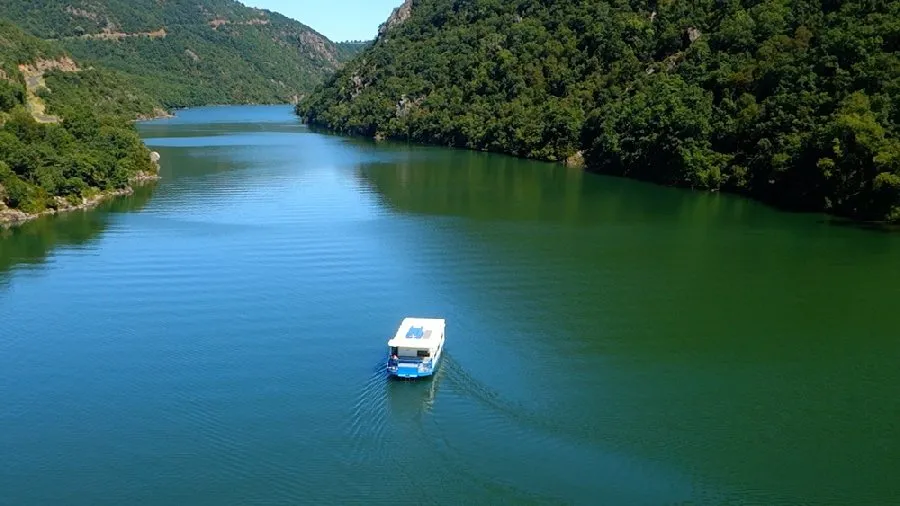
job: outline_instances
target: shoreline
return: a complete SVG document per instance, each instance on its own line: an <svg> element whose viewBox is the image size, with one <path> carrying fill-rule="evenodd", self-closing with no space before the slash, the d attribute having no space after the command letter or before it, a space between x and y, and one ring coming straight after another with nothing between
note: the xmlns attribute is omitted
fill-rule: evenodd
<svg viewBox="0 0 900 506"><path fill-rule="evenodd" d="M158 173L139 173L130 179L128 186L120 189L102 191L98 194L91 197L83 197L80 204L71 204L62 197L55 197L60 207L47 209L38 213L29 213L16 209L11 209L0 201L0 229L7 229L18 226L42 217L81 210L85 210L95 207L108 199L134 194L134 186L139 186L157 181L161 178Z"/></svg>
<svg viewBox="0 0 900 506"><path fill-rule="evenodd" d="M145 115L143 114L139 114L133 119L129 122L132 124L161 119L174 118L175 114L170 111L163 109L159 108L155 108L153 113Z"/></svg>
<svg viewBox="0 0 900 506"><path fill-rule="evenodd" d="M720 193L757 202L776 210L787 213L818 214L828 219L831 223L849 224L860 229L875 230L893 233L900 233L900 221L868 220L848 215L836 213L821 209L809 209L790 207L747 192L730 190L719 188L701 188L680 184L667 184L626 175L603 172L587 166L584 157L584 152L580 150L573 155L563 160L555 160L525 156L500 150L478 149L462 146L447 145L420 140L379 135L371 136L358 133L337 130L320 123L309 123L300 116L301 122L311 128L326 134L366 140L376 143L388 142L415 146L467 151L477 153L487 153L553 165L569 169L581 170L585 173L608 177L622 178L633 181L669 188L707 193Z"/></svg>

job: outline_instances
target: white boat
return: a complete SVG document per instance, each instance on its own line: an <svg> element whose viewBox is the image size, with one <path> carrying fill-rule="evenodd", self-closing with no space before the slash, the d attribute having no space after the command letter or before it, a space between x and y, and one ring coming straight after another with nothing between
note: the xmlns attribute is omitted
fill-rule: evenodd
<svg viewBox="0 0 900 506"><path fill-rule="evenodd" d="M387 368L389 374L403 378L414 378L431 376L437 368L442 354L445 338L445 320L428 318L405 318L398 329L394 337L388 341L389 353Z"/></svg>

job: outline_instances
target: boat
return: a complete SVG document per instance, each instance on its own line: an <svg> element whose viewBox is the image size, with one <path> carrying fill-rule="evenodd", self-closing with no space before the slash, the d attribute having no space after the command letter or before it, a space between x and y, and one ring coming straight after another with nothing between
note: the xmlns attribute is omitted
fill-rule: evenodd
<svg viewBox="0 0 900 506"><path fill-rule="evenodd" d="M414 318L408 317L403 320L394 337L388 341L389 355L387 366L388 373L395 377L406 378L419 378L433 375L439 364L445 341L445 320L432 318Z"/></svg>

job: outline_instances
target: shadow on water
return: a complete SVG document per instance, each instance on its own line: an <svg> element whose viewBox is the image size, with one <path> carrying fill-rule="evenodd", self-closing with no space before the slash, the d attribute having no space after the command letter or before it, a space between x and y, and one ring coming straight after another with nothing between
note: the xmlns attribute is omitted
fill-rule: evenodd
<svg viewBox="0 0 900 506"><path fill-rule="evenodd" d="M151 199L155 188L155 184L138 186L132 195L117 197L104 202L92 209L76 211L43 217L12 228L4 229L0 228L0 283L17 265L33 265L42 263L58 247L83 247L99 237L108 227L115 214L137 211L145 207Z"/></svg>
<svg viewBox="0 0 900 506"><path fill-rule="evenodd" d="M463 216L468 218L513 221L531 220L599 224L660 219L692 225L737 225L753 227L787 227L826 230L830 228L897 233L900 225L859 222L826 214L785 210L735 194L669 187L627 178L599 174L555 164L489 153L348 139L358 149L378 149L405 154L395 160L364 164L357 167L356 175L362 184L381 195L384 204L400 212L425 215Z"/></svg>
<svg viewBox="0 0 900 506"><path fill-rule="evenodd" d="M504 221L537 221L573 225L627 224L652 220L698 225L730 225L736 222L751 226L770 226L773 211L757 202L735 196L672 188L621 178L598 175L556 164L525 160L481 152L443 150L439 152L420 148L404 159L362 164L356 167L356 176L361 183L381 197L383 204L399 212L422 215L462 217L477 220Z"/></svg>
<svg viewBox="0 0 900 506"><path fill-rule="evenodd" d="M855 221L844 218L829 216L825 216L818 222L826 225L843 228L891 234L896 234L900 233L900 224L893 224L877 222L863 222Z"/></svg>
<svg viewBox="0 0 900 506"><path fill-rule="evenodd" d="M754 200L731 194L670 187L624 178L597 174L556 164L514 158L490 153L422 147L379 146L379 149L395 150L402 155L390 160L357 165L355 174L361 184L380 196L383 205L402 213L432 216L451 216L479 220L506 221L539 221L573 225L615 225L654 221L694 228L711 226L785 230L804 235L826 233L830 230L900 232L900 227L874 223L862 223L818 213L786 212ZM371 142L348 140L363 149L375 149Z"/></svg>

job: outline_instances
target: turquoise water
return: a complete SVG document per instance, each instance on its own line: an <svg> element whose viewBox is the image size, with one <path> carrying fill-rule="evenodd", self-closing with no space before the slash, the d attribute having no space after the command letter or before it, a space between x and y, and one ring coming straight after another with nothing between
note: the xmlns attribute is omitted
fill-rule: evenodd
<svg viewBox="0 0 900 506"><path fill-rule="evenodd" d="M744 199L663 188L495 155L371 142L311 132L295 120L288 107L221 107L180 111L179 117L140 125L148 146L162 154L162 181L91 212L46 219L0 234L0 499L5 504L648 504L900 504L900 312L900 235L848 228L819 215L785 214ZM385 344L405 315L447 318L447 353L436 377L422 382L389 381L384 372Z"/></svg>

